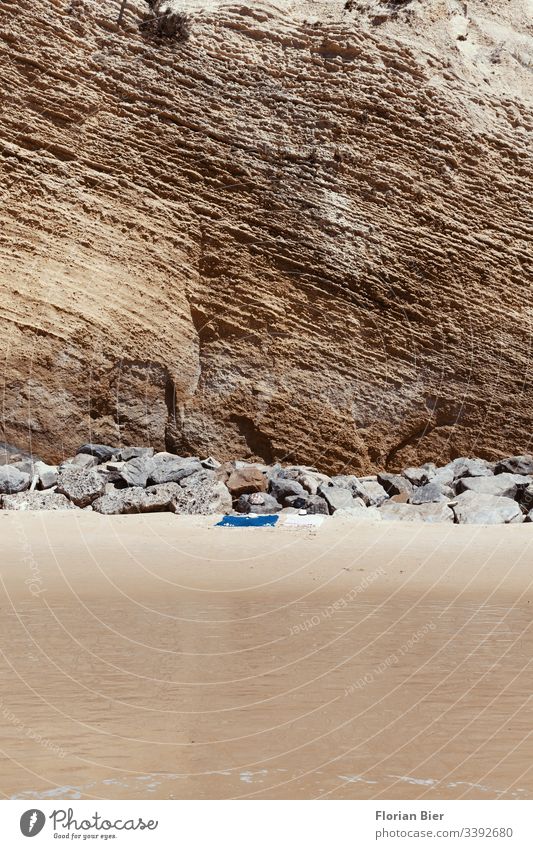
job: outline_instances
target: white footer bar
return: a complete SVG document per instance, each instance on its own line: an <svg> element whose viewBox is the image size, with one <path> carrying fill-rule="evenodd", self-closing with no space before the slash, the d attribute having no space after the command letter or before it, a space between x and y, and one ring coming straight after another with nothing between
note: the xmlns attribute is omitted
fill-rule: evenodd
<svg viewBox="0 0 533 849"><path fill-rule="evenodd" d="M455 847L505 847L509 849L532 849L533 801L433 801L429 802L387 801L162 801L158 800L112 801L38 801L33 808L29 800L0 801L1 844L6 847L33 846L37 847L82 845L128 847L184 847L196 849L284 849L297 846L302 849L389 847ZM27 842L34 837L35 844Z"/></svg>

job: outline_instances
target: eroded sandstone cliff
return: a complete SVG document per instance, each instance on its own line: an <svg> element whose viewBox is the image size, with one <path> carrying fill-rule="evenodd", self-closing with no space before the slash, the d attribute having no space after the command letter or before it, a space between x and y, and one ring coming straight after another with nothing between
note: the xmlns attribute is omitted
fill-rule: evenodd
<svg viewBox="0 0 533 849"><path fill-rule="evenodd" d="M315 463L332 471L367 469L477 454L489 458L528 449L531 437L530 185L531 147L529 0L402 2L173 2L191 14L188 41L157 40L138 27L149 7L141 0L127 4L122 29L116 27L119 3L102 0L20 0L4 3L0 26L2 95L0 286L5 354L0 438L53 460L88 441L163 446L185 453Z"/></svg>

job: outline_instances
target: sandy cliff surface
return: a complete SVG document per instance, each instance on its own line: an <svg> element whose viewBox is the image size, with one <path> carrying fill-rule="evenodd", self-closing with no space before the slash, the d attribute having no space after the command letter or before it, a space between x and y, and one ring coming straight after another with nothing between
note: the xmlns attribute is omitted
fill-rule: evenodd
<svg viewBox="0 0 533 849"><path fill-rule="evenodd" d="M138 30L147 4L128 2L122 31L115 24L119 4L96 0L20 0L4 3L0 24L1 122L0 291L5 354L0 438L54 459L90 438L104 442L145 443L184 452L314 463L332 470L366 468L477 453L489 458L528 448L531 432L529 263L530 258L531 0L373 2L175 3L191 12L191 35L185 43L157 43Z"/></svg>

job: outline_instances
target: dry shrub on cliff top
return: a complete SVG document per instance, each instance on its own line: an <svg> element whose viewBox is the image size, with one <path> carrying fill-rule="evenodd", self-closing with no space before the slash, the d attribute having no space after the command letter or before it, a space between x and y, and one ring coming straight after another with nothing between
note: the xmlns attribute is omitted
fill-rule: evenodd
<svg viewBox="0 0 533 849"><path fill-rule="evenodd" d="M170 39L181 42L188 40L190 36L190 19L188 15L179 9L176 0L146 0L151 10L145 18L141 25L141 29L145 34L153 37Z"/></svg>

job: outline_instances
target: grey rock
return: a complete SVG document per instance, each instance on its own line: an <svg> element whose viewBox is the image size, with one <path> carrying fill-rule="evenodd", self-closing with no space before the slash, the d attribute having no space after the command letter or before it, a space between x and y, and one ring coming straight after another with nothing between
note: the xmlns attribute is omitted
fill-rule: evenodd
<svg viewBox="0 0 533 849"><path fill-rule="evenodd" d="M343 519L363 521L382 521L382 516L378 509L373 506L367 507L364 501L360 498L353 498L353 504L347 509L341 508L335 511L333 515L335 519Z"/></svg>
<svg viewBox="0 0 533 849"><path fill-rule="evenodd" d="M95 457L99 463L102 463L111 460L113 456L119 452L119 450L107 445L90 443L82 445L78 450L77 454L86 454Z"/></svg>
<svg viewBox="0 0 533 849"><path fill-rule="evenodd" d="M325 499L328 505L330 514L334 514L336 510L340 509L349 510L353 505L354 499L351 490L345 488L332 485L321 485L318 490L318 495Z"/></svg>
<svg viewBox="0 0 533 849"><path fill-rule="evenodd" d="M478 458L470 458L460 457L449 463L447 467L452 470L455 480L465 477L481 477L492 476L494 473L493 465L486 461Z"/></svg>
<svg viewBox="0 0 533 849"><path fill-rule="evenodd" d="M469 491L503 497L511 498L515 498L519 492L525 490L533 481L532 476L525 476L506 473L502 473L497 475L486 477L468 477L462 478L457 482L456 489L459 494L466 491Z"/></svg>
<svg viewBox="0 0 533 849"><path fill-rule="evenodd" d="M523 509L524 509L528 512L533 509L533 484L529 484L526 488L519 492L518 499Z"/></svg>
<svg viewBox="0 0 533 849"><path fill-rule="evenodd" d="M316 495L320 486L325 485L331 482L331 478L329 476L316 472L304 470L299 472L296 479L310 495Z"/></svg>
<svg viewBox="0 0 533 849"><path fill-rule="evenodd" d="M188 478L185 486L181 485L180 490L172 500L170 509L177 514L196 514L205 515L230 513L232 509L232 497L224 482L206 479L193 482Z"/></svg>
<svg viewBox="0 0 533 849"><path fill-rule="evenodd" d="M517 502L510 498L475 492L470 490L461 493L449 506L453 509L456 521L460 524L486 524L519 523L524 522L524 516Z"/></svg>
<svg viewBox="0 0 533 849"><path fill-rule="evenodd" d="M39 485L41 489L48 489L51 487L56 485L58 478L58 467L53 465L49 465L41 461L37 461L34 465L34 472L38 477Z"/></svg>
<svg viewBox="0 0 533 849"><path fill-rule="evenodd" d="M133 487L109 492L108 492L95 500L92 504L92 509L96 512L105 515L127 514L141 512L141 506L145 498L145 490L141 487Z"/></svg>
<svg viewBox="0 0 533 849"><path fill-rule="evenodd" d="M26 472L21 471L12 465L4 465L0 467L0 494L11 494L20 492L29 488L31 480L30 475Z"/></svg>
<svg viewBox="0 0 533 849"><path fill-rule="evenodd" d="M453 487L455 479L455 473L453 465L449 464L445 466L437 468L434 475L431 479L431 483L437 483L443 486Z"/></svg>
<svg viewBox="0 0 533 849"><path fill-rule="evenodd" d="M179 483L171 482L150 486L144 491L144 495L140 500L140 512L157 512L173 510L173 499L182 497L182 489Z"/></svg>
<svg viewBox="0 0 533 849"><path fill-rule="evenodd" d="M57 491L63 494L79 507L85 507L89 505L97 498L103 494L105 490L105 482L99 474L94 470L79 469L75 468L68 468L60 472L57 484Z"/></svg>
<svg viewBox="0 0 533 849"><path fill-rule="evenodd" d="M125 488L127 485L121 475L121 473L123 466L119 463L117 464L113 463L101 464L94 469L101 477L105 484L113 483L118 488ZM117 469L111 468L116 465L120 467Z"/></svg>
<svg viewBox="0 0 533 849"><path fill-rule="evenodd" d="M377 479L386 492L389 496L400 495L405 495L410 496L413 491L413 485L407 479L400 475L385 473L378 473Z"/></svg>
<svg viewBox="0 0 533 849"><path fill-rule="evenodd" d="M324 498L318 495L309 495L307 498L306 509L309 514L329 515L329 508L327 503Z"/></svg>
<svg viewBox="0 0 533 849"><path fill-rule="evenodd" d="M308 494L301 484L297 480L293 480L288 478L275 478L270 480L270 494L279 502L285 505L287 498L297 496L305 498Z"/></svg>
<svg viewBox="0 0 533 849"><path fill-rule="evenodd" d="M113 461L102 465L97 468L100 469L105 469L106 471L117 472L121 472L125 465L125 461Z"/></svg>
<svg viewBox="0 0 533 849"><path fill-rule="evenodd" d="M533 475L533 455L519 455L504 459L496 464L495 469L495 474L499 475L503 473L507 473L523 475Z"/></svg>
<svg viewBox="0 0 533 849"><path fill-rule="evenodd" d="M180 484L182 487L192 489L201 483L210 482L214 483L218 481L217 473L212 470L202 468L198 471L194 472L180 480Z"/></svg>
<svg viewBox="0 0 533 849"><path fill-rule="evenodd" d="M286 505L297 510L304 509L310 514L315 514L330 515L328 505L324 498L318 495L311 495L306 493L305 497L297 496L291 496L286 499Z"/></svg>
<svg viewBox="0 0 533 849"><path fill-rule="evenodd" d="M118 474L123 481L130 487L146 487L148 483L148 479L152 476L156 468L154 459L150 457L136 457L126 462ZM152 481L160 483L167 481Z"/></svg>
<svg viewBox="0 0 533 849"><path fill-rule="evenodd" d="M436 474L437 468L434 463L427 463L419 467L409 467L403 471L403 476L415 487L425 486Z"/></svg>
<svg viewBox="0 0 533 849"><path fill-rule="evenodd" d="M390 498L386 491L377 480L368 479L363 482L369 499L369 506L379 506Z"/></svg>
<svg viewBox="0 0 533 849"><path fill-rule="evenodd" d="M354 498L361 498L365 504L370 504L370 496L365 486L357 476L353 475L337 475L331 478L333 485L348 489L351 491Z"/></svg>
<svg viewBox="0 0 533 849"><path fill-rule="evenodd" d="M63 471L64 468L72 465L81 468L92 468L98 465L99 461L96 457L88 454L82 453L83 454L78 454L74 457L60 464L59 468L59 472Z"/></svg>
<svg viewBox="0 0 533 849"><path fill-rule="evenodd" d="M43 510L50 511L74 509L78 509L74 503L73 503L62 494L55 492L35 491L33 492L20 492L16 494L8 495L4 495L2 499L2 507L6 510L29 511Z"/></svg>
<svg viewBox="0 0 533 849"><path fill-rule="evenodd" d="M202 460L201 459L201 464L204 469L211 470L215 471L220 468L222 464L213 457L208 457Z"/></svg>
<svg viewBox="0 0 533 849"><path fill-rule="evenodd" d="M145 489L141 487L131 487L120 490L109 491L93 503L93 510L105 515L121 514L125 515L139 513L165 512L173 510L172 503L174 498L182 496L182 489L178 483L167 483L149 487Z"/></svg>
<svg viewBox="0 0 533 849"><path fill-rule="evenodd" d="M159 454L154 456L152 461L154 465L151 470L148 479L151 484L157 484L171 482L179 482L188 476L203 470L199 458L182 458L168 454L168 456Z"/></svg>
<svg viewBox="0 0 533 849"><path fill-rule="evenodd" d="M244 513L269 514L279 512L282 506L273 496L265 492L258 493L244 494L239 497L236 507L237 512Z"/></svg>
<svg viewBox="0 0 533 849"><path fill-rule="evenodd" d="M30 458L23 458L23 459L13 464L14 467L20 471L29 474L31 478L34 473L34 461Z"/></svg>
<svg viewBox="0 0 533 849"><path fill-rule="evenodd" d="M438 523L442 522L453 523L453 512L446 503L425 503L418 505L393 502L389 500L383 504L378 508L383 520L392 521L426 522L433 523Z"/></svg>
<svg viewBox="0 0 533 849"><path fill-rule="evenodd" d="M447 502L453 499L454 494L452 490L432 481L415 489L409 500L409 504L418 505L426 503L432 503Z"/></svg>
<svg viewBox="0 0 533 849"><path fill-rule="evenodd" d="M117 451L117 457L126 462L135 458L143 457L147 457L149 458L154 456L154 449L150 447L126 447L128 448L123 448Z"/></svg>

